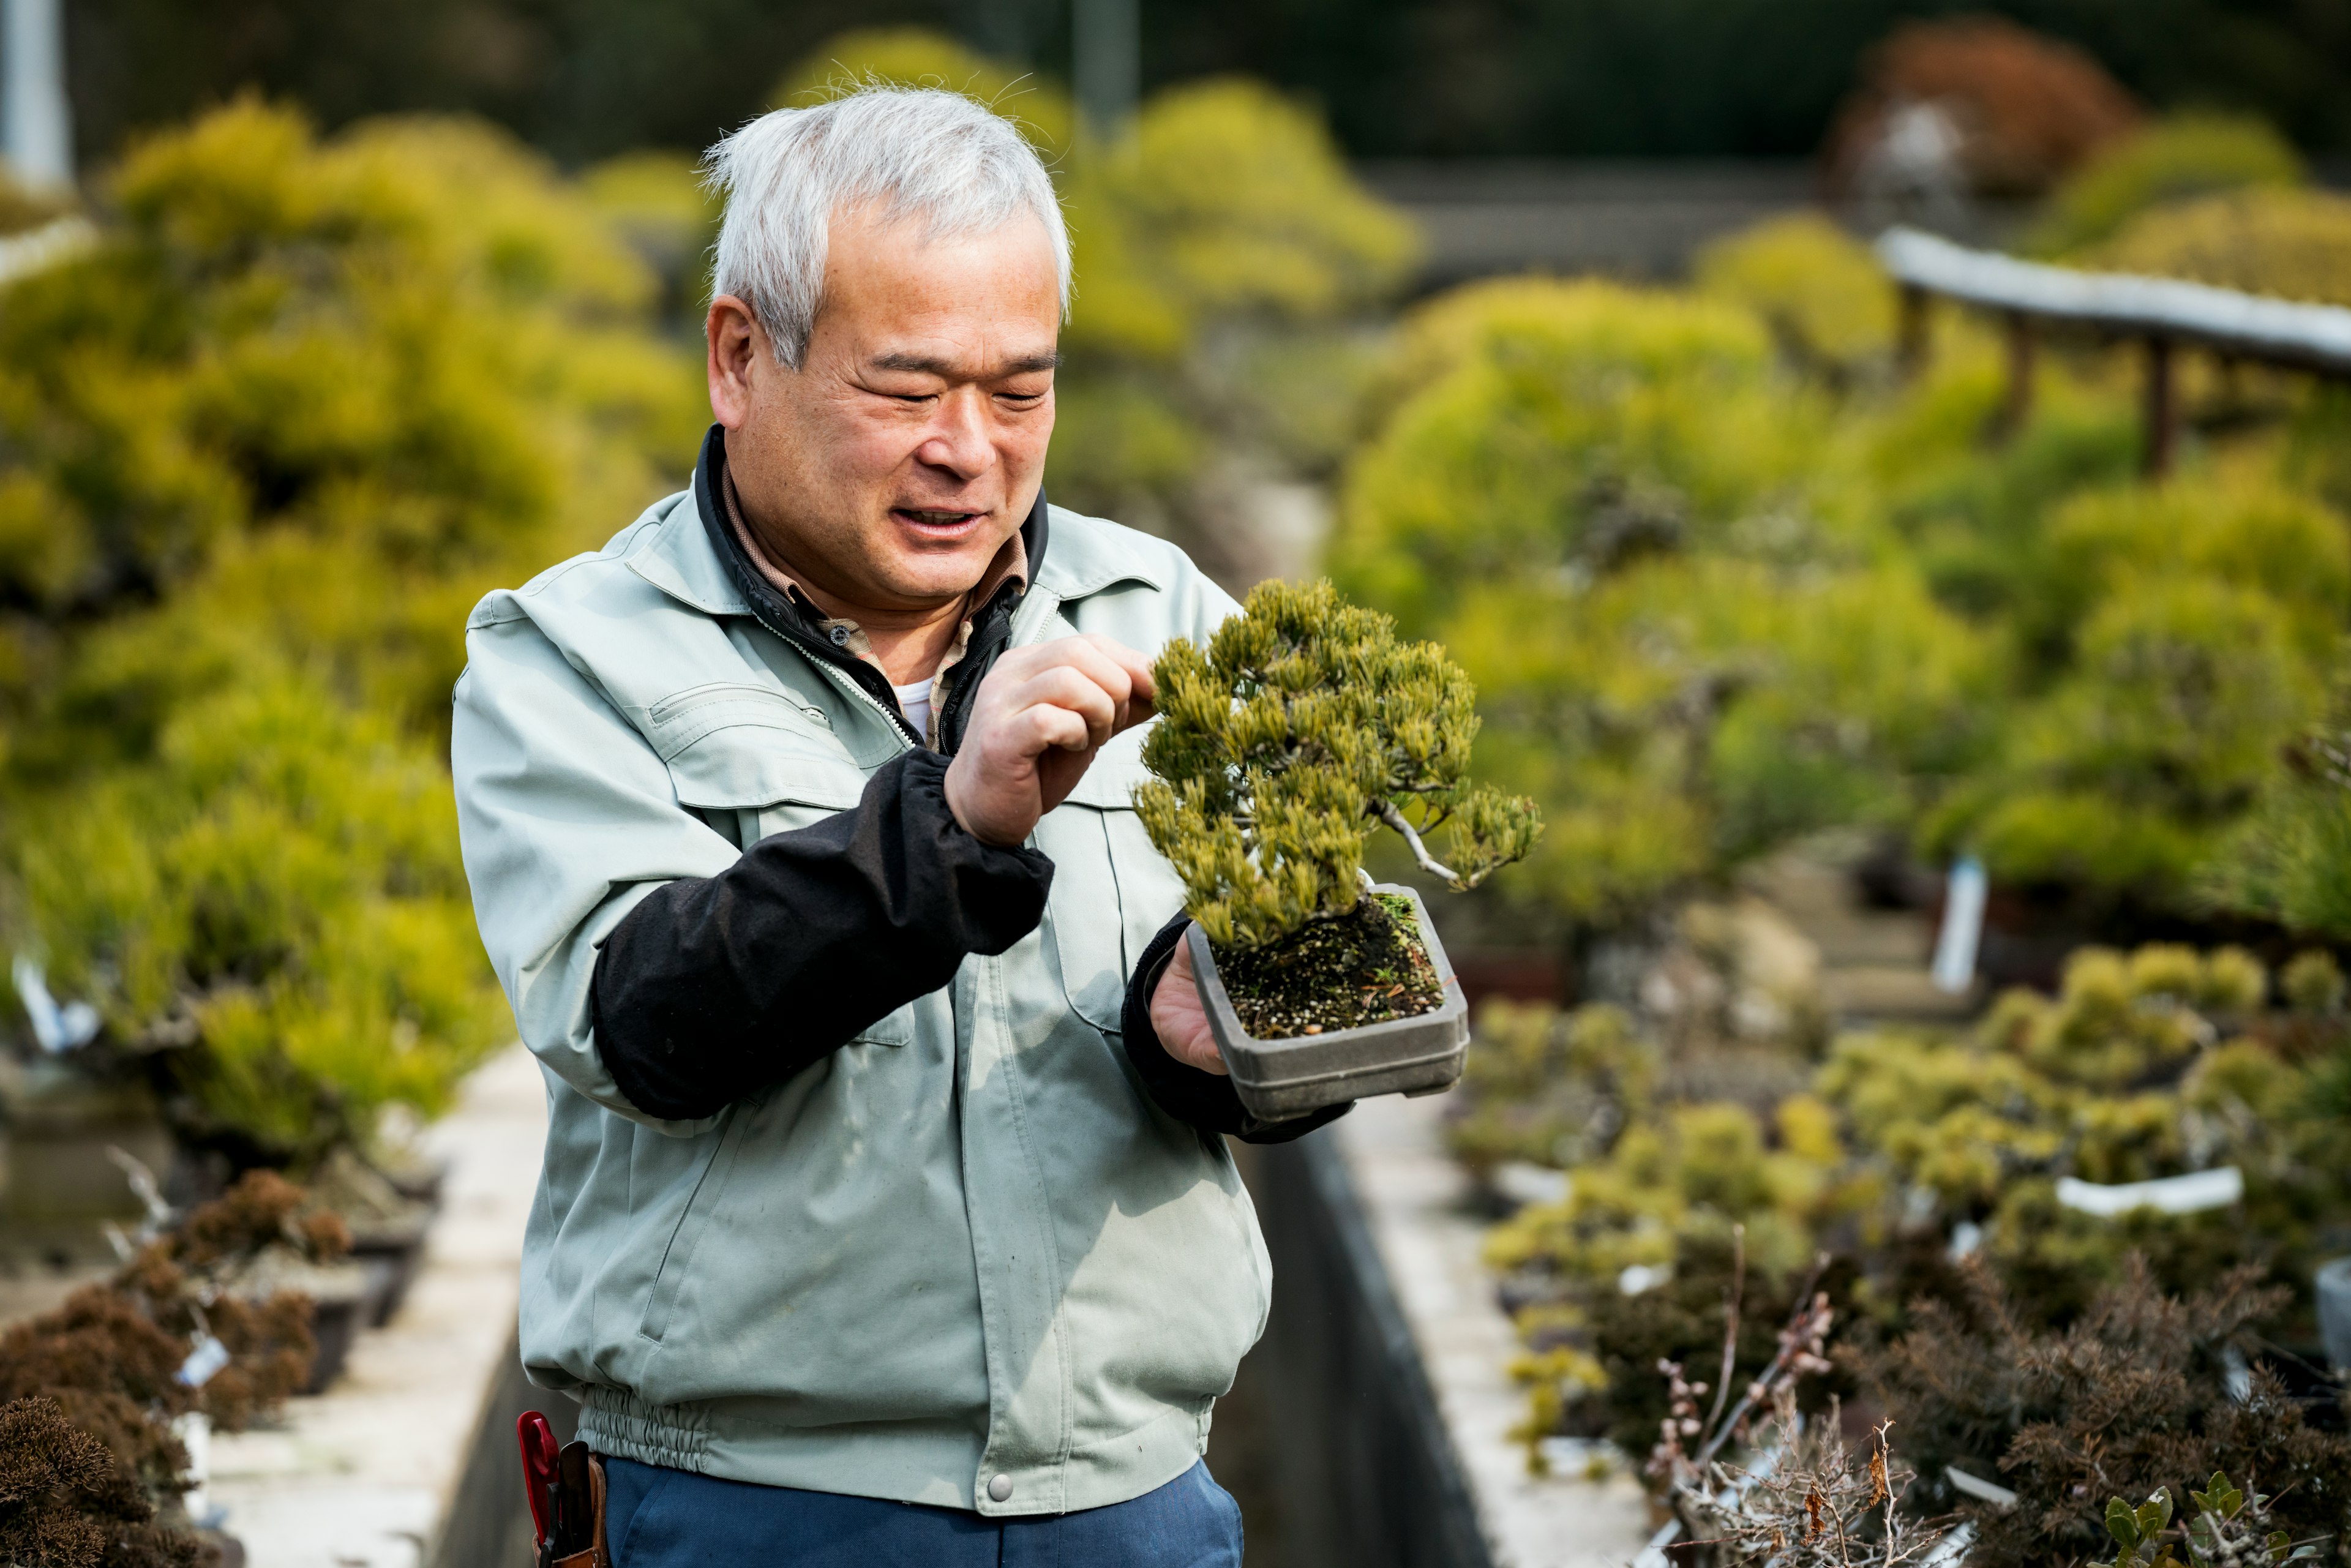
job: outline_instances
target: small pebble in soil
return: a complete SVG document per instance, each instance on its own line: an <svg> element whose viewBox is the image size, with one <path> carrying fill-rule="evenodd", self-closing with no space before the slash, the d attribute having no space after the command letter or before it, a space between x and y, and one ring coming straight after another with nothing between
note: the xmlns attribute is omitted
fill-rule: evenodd
<svg viewBox="0 0 2351 1568"><path fill-rule="evenodd" d="M1317 922L1280 942L1259 949L1215 951L1217 970L1244 1029L1256 1040L1293 1038L1416 1016L1443 1005L1444 990L1423 945L1410 899L1397 894L1375 894L1362 899L1354 911L1334 919Z"/></svg>

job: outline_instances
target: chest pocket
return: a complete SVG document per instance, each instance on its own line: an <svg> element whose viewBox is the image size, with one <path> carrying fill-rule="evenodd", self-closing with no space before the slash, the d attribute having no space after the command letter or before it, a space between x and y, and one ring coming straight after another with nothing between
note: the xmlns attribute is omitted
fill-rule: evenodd
<svg viewBox="0 0 2351 1568"><path fill-rule="evenodd" d="M679 802L715 821L732 820L736 841L746 847L772 833L808 826L858 804L868 778L832 731L822 709L775 687L720 682L675 694L644 711L643 728L668 768ZM913 1042L914 1027L912 1003L869 1025L852 1042L902 1047Z"/></svg>
<svg viewBox="0 0 2351 1568"><path fill-rule="evenodd" d="M1153 936L1183 905L1183 887L1175 872L1152 845L1132 804L1132 789L1149 777L1139 758L1144 728L1123 735L1103 748L1071 796L1036 827L1035 842L1056 864L1048 911L1050 944L1071 1006L1079 1015L1105 1031L1120 1031L1128 975Z"/></svg>

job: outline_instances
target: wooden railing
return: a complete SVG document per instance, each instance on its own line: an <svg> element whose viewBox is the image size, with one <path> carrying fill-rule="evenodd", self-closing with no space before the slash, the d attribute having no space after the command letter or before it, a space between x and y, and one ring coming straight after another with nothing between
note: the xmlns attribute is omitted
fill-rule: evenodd
<svg viewBox="0 0 2351 1568"><path fill-rule="evenodd" d="M1896 227L1877 240L1876 253L1900 290L1899 355L1907 372L1922 369L1930 349L1929 301L1937 296L1998 314L2006 325L2008 391L1998 423L2008 431L2021 427L2030 410L2037 336L2054 328L2142 344L2146 370L2144 468L2153 477L2168 471L2176 453L2179 418L2175 355L2180 348L2206 350L2229 362L2252 362L2351 381L2351 308L2291 302L2186 281L2085 271L2023 261L2002 254L1969 249L1920 231Z"/></svg>

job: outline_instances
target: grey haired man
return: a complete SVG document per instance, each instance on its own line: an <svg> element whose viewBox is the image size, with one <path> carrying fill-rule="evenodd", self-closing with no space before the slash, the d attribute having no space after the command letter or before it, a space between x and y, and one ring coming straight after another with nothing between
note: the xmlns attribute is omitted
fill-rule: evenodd
<svg viewBox="0 0 2351 1568"><path fill-rule="evenodd" d="M549 1086L552 1122L527 1248L521 1330L529 1375L576 1396L607 1484L605 1555L624 1568L711 1564L1238 1564L1238 1511L1202 1465L1212 1406L1264 1324L1270 1265L1223 1138L1291 1138L1329 1117L1266 1125L1242 1111L1206 1031L1181 945L1180 887L1133 811L1154 653L1173 636L1205 637L1234 605L1165 542L1046 504L1042 489L1070 248L1047 172L1008 122L954 93L879 88L753 120L712 152L727 203L706 327L713 424L689 489L658 503L603 549L485 600L471 617L451 749L466 862L484 939Z"/></svg>

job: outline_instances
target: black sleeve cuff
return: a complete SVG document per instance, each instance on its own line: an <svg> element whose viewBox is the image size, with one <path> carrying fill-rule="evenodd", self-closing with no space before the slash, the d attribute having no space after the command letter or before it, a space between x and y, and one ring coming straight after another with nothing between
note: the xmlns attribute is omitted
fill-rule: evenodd
<svg viewBox="0 0 2351 1568"><path fill-rule="evenodd" d="M807 827L763 838L717 876L670 881L642 900L605 938L591 983L598 1055L628 1101L652 1116L696 1120L807 1068L893 1010L948 983L967 954L1000 955L1041 921L1054 867L1040 851L983 844L956 823L945 799L946 758L916 749L892 760L872 775L856 807Z"/></svg>
<svg viewBox="0 0 2351 1568"><path fill-rule="evenodd" d="M1210 1133L1228 1134L1253 1145L1288 1142L1337 1119L1353 1108L1351 1102L1281 1121L1263 1121L1246 1110L1228 1077L1196 1069L1177 1061L1165 1049L1150 1019L1150 998L1191 921L1180 913L1156 934L1133 969L1123 1009L1123 1040L1129 1061L1153 1099L1167 1114Z"/></svg>

